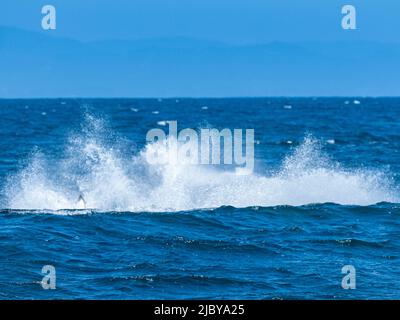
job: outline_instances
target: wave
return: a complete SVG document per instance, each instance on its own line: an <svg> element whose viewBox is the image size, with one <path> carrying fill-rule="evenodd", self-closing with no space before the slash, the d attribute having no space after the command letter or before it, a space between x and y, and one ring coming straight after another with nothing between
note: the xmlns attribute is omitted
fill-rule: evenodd
<svg viewBox="0 0 400 320"><path fill-rule="evenodd" d="M267 174L253 174L243 175L236 170L229 171L213 166L187 164L183 161L163 164L150 164L146 161L150 153L162 147L157 143L148 144L134 156L127 156L120 147L120 143L116 142L112 144L106 142L107 129L103 122L88 115L80 133L71 136L63 154L56 158L39 151L34 152L26 165L16 174L8 176L3 192L5 198L1 200L5 208L13 209L44 210L77 209L77 201L79 194L84 194L88 208L104 211L155 212L192 210L230 206L240 208L256 206L266 207L280 205L298 206L314 203L334 203L346 205L369 205L381 202L400 202L396 189L389 174L381 171L364 169L354 170L347 169L329 159L322 151L319 142L311 136L306 136L303 142L298 146L283 160L279 170L275 170Z"/></svg>

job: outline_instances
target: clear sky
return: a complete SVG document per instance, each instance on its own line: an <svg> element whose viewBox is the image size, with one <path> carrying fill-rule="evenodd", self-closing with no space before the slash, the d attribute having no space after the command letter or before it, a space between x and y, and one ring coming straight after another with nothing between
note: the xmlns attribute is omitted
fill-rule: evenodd
<svg viewBox="0 0 400 320"><path fill-rule="evenodd" d="M18 27L30 30L40 31L41 7L46 4L54 4L57 9L57 30L51 34L83 40L156 38L165 37L185 37L215 40L232 43L263 43L271 41L325 41L362 40L392 42L400 42L400 1L396 0L1 0L0 25ZM358 30L347 32L340 28L341 8L345 3L356 6Z"/></svg>
<svg viewBox="0 0 400 320"><path fill-rule="evenodd" d="M201 97L254 96L400 96L400 0L0 0L0 97L167 97L182 96ZM57 30L41 30L42 7L48 4L55 5L57 12ZM342 7L349 4L356 7L357 30L342 29Z"/></svg>

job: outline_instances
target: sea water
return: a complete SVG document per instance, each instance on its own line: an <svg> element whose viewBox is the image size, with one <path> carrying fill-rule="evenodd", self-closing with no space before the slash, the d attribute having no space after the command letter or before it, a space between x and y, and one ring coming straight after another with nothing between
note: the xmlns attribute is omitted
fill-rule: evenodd
<svg viewBox="0 0 400 320"><path fill-rule="evenodd" d="M400 115L400 98L351 98L157 99L64 99L0 100L0 298L7 299L159 299L197 298L234 299L385 299L400 298ZM168 121L176 121L182 128L255 129L255 164L253 173L242 174L233 166L169 163L151 165L146 160L147 153L156 146L146 143L146 133L153 128L164 128ZM356 288L347 290L342 288L342 268L350 264L356 269ZM41 284L44 265L54 266L56 273L56 289L44 290ZM80 195L84 196L87 208L82 210L77 204Z"/></svg>

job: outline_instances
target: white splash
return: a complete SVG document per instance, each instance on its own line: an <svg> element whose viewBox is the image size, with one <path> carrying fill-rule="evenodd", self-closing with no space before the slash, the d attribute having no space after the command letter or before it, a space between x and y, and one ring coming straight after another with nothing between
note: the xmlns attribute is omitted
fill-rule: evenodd
<svg viewBox="0 0 400 320"><path fill-rule="evenodd" d="M212 208L228 205L237 207L287 205L300 205L330 202L341 204L368 205L383 201L398 202L398 198L389 179L382 172L363 170L346 170L324 157L319 142L309 137L283 161L280 170L263 175L252 174L246 175L240 174L240 169L229 171L223 170L215 166L196 165L180 163L161 165L149 165L146 160L147 153L157 148L157 144L148 145L135 156L127 157L115 146L102 142L103 124L99 121L89 117L88 127L79 135L71 138L69 144L61 158L54 160L38 152L33 155L30 163L17 174L9 177L4 191L6 207L13 209L38 209L42 210L79 209L78 195L83 194L88 208L106 211L173 211Z"/></svg>

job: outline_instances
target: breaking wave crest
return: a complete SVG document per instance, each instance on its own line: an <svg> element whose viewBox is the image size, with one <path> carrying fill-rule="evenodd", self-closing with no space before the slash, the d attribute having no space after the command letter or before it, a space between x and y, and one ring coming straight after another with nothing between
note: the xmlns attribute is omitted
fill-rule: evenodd
<svg viewBox="0 0 400 320"><path fill-rule="evenodd" d="M77 198L83 193L88 207L106 211L176 211L218 207L223 206L246 207L253 206L300 205L330 202L349 205L369 205L381 202L397 202L398 198L390 178L381 172L364 170L346 170L323 155L318 142L311 137L305 137L303 143L284 159L279 170L262 175L258 174L241 175L233 171L222 170L215 166L195 165L181 163L158 165L151 165L145 160L148 153L158 148L157 143L148 145L134 156L127 157L116 146L105 143L102 138L104 123L88 116L86 126L80 134L71 137L63 155L55 159L41 152L35 152L27 165L18 173L9 177L4 190L6 207L12 209L77 209Z"/></svg>

